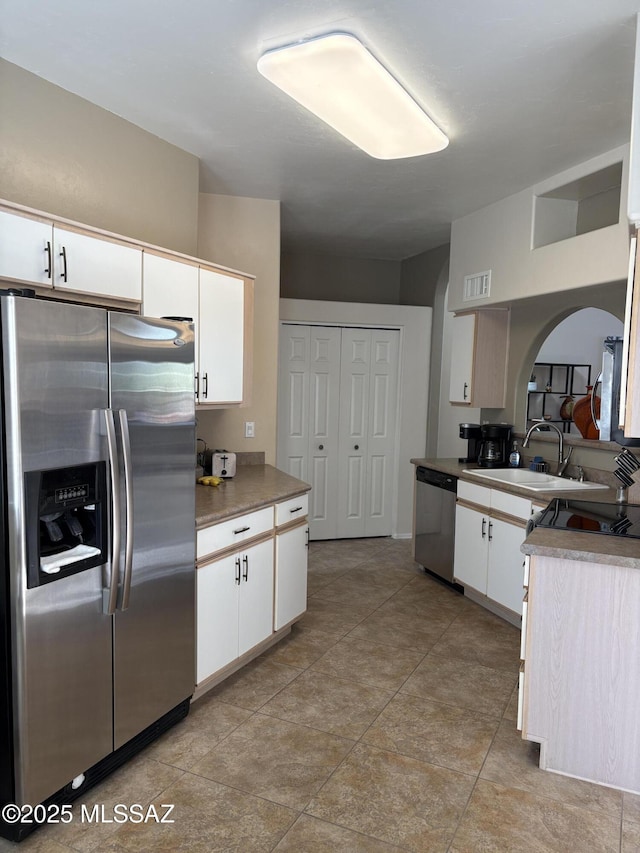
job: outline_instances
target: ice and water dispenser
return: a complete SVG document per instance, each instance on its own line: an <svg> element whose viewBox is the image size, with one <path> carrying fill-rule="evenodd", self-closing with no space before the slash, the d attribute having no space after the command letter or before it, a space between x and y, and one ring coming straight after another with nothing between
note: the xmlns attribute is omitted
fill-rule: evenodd
<svg viewBox="0 0 640 853"><path fill-rule="evenodd" d="M25 475L27 540L27 566L28 588L36 587L105 563L107 558L107 514L106 465L103 461L70 467L29 472Z"/></svg>

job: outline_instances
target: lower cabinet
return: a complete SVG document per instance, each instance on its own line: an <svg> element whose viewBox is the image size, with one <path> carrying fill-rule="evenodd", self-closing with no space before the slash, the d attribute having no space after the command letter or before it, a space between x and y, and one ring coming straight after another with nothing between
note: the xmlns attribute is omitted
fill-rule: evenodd
<svg viewBox="0 0 640 853"><path fill-rule="evenodd" d="M525 537L526 520L532 511L530 501L495 490L460 482L456 510L454 568L455 580L521 617L524 586L524 557L520 550Z"/></svg>
<svg viewBox="0 0 640 853"><path fill-rule="evenodd" d="M197 574L197 625L198 635L196 683L200 683L270 636L273 625L273 588L274 572L273 539L269 539L200 567Z"/></svg>
<svg viewBox="0 0 640 853"><path fill-rule="evenodd" d="M283 502L266 506L244 515L226 519L197 531L196 676L196 695L200 695L243 665L287 633L288 627L306 611L308 527L307 519L308 499L305 493Z"/></svg>
<svg viewBox="0 0 640 853"><path fill-rule="evenodd" d="M274 627L276 631L295 620L305 612L307 605L307 583L308 537L309 529L306 520L300 525L276 534L276 565Z"/></svg>

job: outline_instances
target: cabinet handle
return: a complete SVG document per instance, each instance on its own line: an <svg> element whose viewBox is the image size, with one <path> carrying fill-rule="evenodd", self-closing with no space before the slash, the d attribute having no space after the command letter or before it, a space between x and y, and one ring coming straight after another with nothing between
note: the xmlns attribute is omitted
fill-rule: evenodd
<svg viewBox="0 0 640 853"><path fill-rule="evenodd" d="M203 397L206 399L208 396L208 373L205 373L203 379L203 386L204 384L203 393Z"/></svg>
<svg viewBox="0 0 640 853"><path fill-rule="evenodd" d="M489 521L489 525L488 540L491 541L492 541L492 529L493 525L491 521Z"/></svg>
<svg viewBox="0 0 640 853"><path fill-rule="evenodd" d="M240 563L240 557L237 557L235 561L236 566L236 570L235 583L240 586L240 578L241 574Z"/></svg>
<svg viewBox="0 0 640 853"><path fill-rule="evenodd" d="M246 526L241 528L240 528L233 531L234 535L236 535L250 530L250 526Z"/></svg>
<svg viewBox="0 0 640 853"><path fill-rule="evenodd" d="M248 556L244 555L242 559L243 563L244 569L242 577L246 582L248 579Z"/></svg>
<svg viewBox="0 0 640 853"><path fill-rule="evenodd" d="M305 546L308 550L309 548L309 528L307 527L305 533L306 531L306 539Z"/></svg>
<svg viewBox="0 0 640 853"><path fill-rule="evenodd" d="M199 396L199 372L196 372L194 379L195 385L195 394L196 400Z"/></svg>
<svg viewBox="0 0 640 853"><path fill-rule="evenodd" d="M298 507L290 509L290 513L295 513L300 511L304 508L302 506L298 506Z"/></svg>
<svg viewBox="0 0 640 853"><path fill-rule="evenodd" d="M63 267L61 275L61 279L65 282L68 282L68 272L66 251L66 247L63 246L59 256L62 257L63 263Z"/></svg>
<svg viewBox="0 0 640 853"><path fill-rule="evenodd" d="M468 387L468 383L465 382L464 384L463 391L463 400L467 400L468 397L467 392Z"/></svg>
<svg viewBox="0 0 640 853"><path fill-rule="evenodd" d="M484 539L486 535L486 520L483 516L482 521L482 538Z"/></svg>
<svg viewBox="0 0 640 853"><path fill-rule="evenodd" d="M52 257L51 242L47 240L45 251L47 255L47 265L45 269L45 273L48 279L52 279Z"/></svg>

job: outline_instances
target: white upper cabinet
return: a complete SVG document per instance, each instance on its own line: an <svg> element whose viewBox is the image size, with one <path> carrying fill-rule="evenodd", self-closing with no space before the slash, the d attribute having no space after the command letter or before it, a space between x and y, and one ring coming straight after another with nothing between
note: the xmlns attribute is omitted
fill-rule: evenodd
<svg viewBox="0 0 640 853"><path fill-rule="evenodd" d="M54 276L53 283L56 288L88 294L109 296L119 299L140 302L142 298L142 249L89 236L54 226Z"/></svg>
<svg viewBox="0 0 640 853"><path fill-rule="evenodd" d="M20 216L4 211L0 211L0 279L44 286L53 286L53 224Z"/></svg>
<svg viewBox="0 0 640 853"><path fill-rule="evenodd" d="M121 300L140 302L142 295L142 250L134 246L68 229L56 223L20 215L7 211L0 211L0 278L29 285L49 287L89 295L105 296Z"/></svg>
<svg viewBox="0 0 640 853"><path fill-rule="evenodd" d="M200 373L199 383L200 387L199 402L206 404L238 404L244 401L245 329L245 284L243 279L200 267L199 312L200 320L198 341Z"/></svg>
<svg viewBox="0 0 640 853"><path fill-rule="evenodd" d="M152 317L174 317L191 318L196 326L198 322L198 266L157 255L145 251L143 259L143 291L142 314Z"/></svg>
<svg viewBox="0 0 640 853"><path fill-rule="evenodd" d="M505 388L509 325L509 311L497 309L486 309L458 315L453 318L450 384L450 403L475 407L502 408L505 402Z"/></svg>

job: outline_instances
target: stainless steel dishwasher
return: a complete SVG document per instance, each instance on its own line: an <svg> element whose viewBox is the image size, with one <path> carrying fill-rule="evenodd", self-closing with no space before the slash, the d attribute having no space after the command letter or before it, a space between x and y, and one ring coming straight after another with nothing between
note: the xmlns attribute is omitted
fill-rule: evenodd
<svg viewBox="0 0 640 853"><path fill-rule="evenodd" d="M456 495L458 478L452 475L417 465L414 514L414 559L428 571L438 575L449 583L453 583L453 567Z"/></svg>

